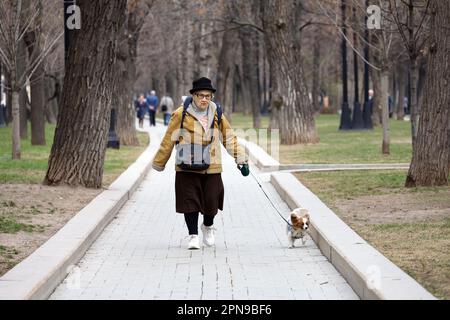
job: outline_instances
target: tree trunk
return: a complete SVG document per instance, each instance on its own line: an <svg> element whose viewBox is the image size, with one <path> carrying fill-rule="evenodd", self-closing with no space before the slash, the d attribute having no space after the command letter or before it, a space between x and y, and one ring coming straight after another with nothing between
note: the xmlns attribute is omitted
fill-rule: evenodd
<svg viewBox="0 0 450 320"><path fill-rule="evenodd" d="M414 148L417 137L418 124L419 116L418 114L417 95L418 69L416 59L410 62L409 70L411 75L410 87L411 93L410 109L411 119L411 126L412 144L413 148Z"/></svg>
<svg viewBox="0 0 450 320"><path fill-rule="evenodd" d="M44 98L45 104L45 117L48 123L52 124L56 124L57 120L56 114L54 113L54 109L56 109L55 104L57 104L57 100L55 99L51 99L53 94L53 90L52 81L50 78L46 77L44 81L45 89L45 100Z"/></svg>
<svg viewBox="0 0 450 320"><path fill-rule="evenodd" d="M231 121L231 115L233 111L233 102L235 71L236 71L235 64L237 59L236 50L238 46L238 31L232 30L224 31L221 50L219 56L219 60L220 62L217 75L217 91L216 95L219 102L221 103L225 116ZM235 10L233 3L231 10Z"/></svg>
<svg viewBox="0 0 450 320"><path fill-rule="evenodd" d="M12 112L12 100L11 79L11 75L9 72L5 72L5 78L6 86L5 90L6 100L6 123L8 124L12 122L13 121Z"/></svg>
<svg viewBox="0 0 450 320"><path fill-rule="evenodd" d="M28 139L28 114L27 110L28 96L26 88L25 74L27 65L27 57L26 46L23 39L19 41L17 55L17 73L16 84L21 87L19 96L20 120L20 135L21 139Z"/></svg>
<svg viewBox="0 0 450 320"><path fill-rule="evenodd" d="M201 35L202 37L200 41L199 50L199 69L200 75L208 78L212 78L213 74L217 71L211 68L216 65L213 62L213 60L216 55L211 51L215 49L212 43L213 39L211 32L214 28L214 22L205 22L200 24Z"/></svg>
<svg viewBox="0 0 450 320"><path fill-rule="evenodd" d="M297 23L295 19L295 0L267 0L262 4L263 10L263 23L265 34L265 38L267 53L273 76L273 99L272 104L279 112L281 144L316 143L320 140L317 135L313 114L313 109L309 99L303 72L302 61L300 60L299 49L296 44L295 33Z"/></svg>
<svg viewBox="0 0 450 320"><path fill-rule="evenodd" d="M390 154L390 139L389 116L389 107L387 102L388 101L389 79L389 70L383 70L381 76L381 101L386 101L386 103L381 103L382 113L382 125L383 129L382 150L382 154Z"/></svg>
<svg viewBox="0 0 450 320"><path fill-rule="evenodd" d="M406 187L448 185L449 165L449 136L448 131L450 120L450 93L448 89L450 85L450 61L447 56L450 51L450 34L447 29L442 27L448 24L450 20L450 1L431 0L430 47L428 62L428 69L421 115L419 121L416 141L413 150L413 157L405 184Z"/></svg>
<svg viewBox="0 0 450 320"><path fill-rule="evenodd" d="M397 86L398 90L397 109L397 120L399 120L403 121L404 117L404 107L403 109L404 97L406 96L406 92L407 80L406 73L403 67L399 66L397 70Z"/></svg>
<svg viewBox="0 0 450 320"><path fill-rule="evenodd" d="M46 145L45 134L45 104L44 106L45 92L44 81L45 75L44 64L40 63L30 79L31 95L31 141L32 145ZM25 41L28 48L29 57L40 57L42 53L35 30L27 33L25 37Z"/></svg>
<svg viewBox="0 0 450 320"><path fill-rule="evenodd" d="M31 141L32 145L46 145L45 132L45 116L44 97L45 93L44 82L44 66L41 64L36 71L32 76L30 80L31 82Z"/></svg>
<svg viewBox="0 0 450 320"><path fill-rule="evenodd" d="M140 144L136 134L136 112L132 100L132 95L134 84L136 80L136 65L137 49L141 27L143 22L138 19L144 19L140 15L141 12L137 12L138 7L133 9L129 7L128 18L128 23L127 28L123 28L120 33L118 53L116 64L117 75L119 75L118 82L114 97L117 114L117 133L119 137L121 145L130 146L135 146ZM145 11L143 15L145 17L147 13Z"/></svg>
<svg viewBox="0 0 450 320"><path fill-rule="evenodd" d="M20 91L13 91L12 96L12 152L12 160L21 160L21 149L20 126L20 114L19 99Z"/></svg>
<svg viewBox="0 0 450 320"><path fill-rule="evenodd" d="M320 37L319 28L317 28L315 32L315 37L313 47L313 55L312 78L312 103L314 112L320 112L320 107L318 99L319 93L320 70L320 44L321 40Z"/></svg>
<svg viewBox="0 0 450 320"><path fill-rule="evenodd" d="M44 82L45 74L44 63L41 62L30 77L30 96L31 114L30 118L31 124L31 141L32 145L46 145L45 136L45 91ZM38 15L26 32L23 38L27 49L28 49L28 61L35 61L42 56L42 51L40 42L40 38L42 19L42 13L43 9L41 0L34 1L33 7L31 0L27 0L23 1L24 19L27 19L31 14L31 10L37 10Z"/></svg>
<svg viewBox="0 0 450 320"><path fill-rule="evenodd" d="M94 188L100 188L102 184L103 169L109 128L111 102L116 79L116 70L111 66L115 65L117 42L117 34L125 17L126 0L109 1L105 0L92 1L88 0L78 0L77 4L81 10L83 25L82 30L74 32L69 54L61 102L61 106L54 141L49 159L49 167L44 182L48 185L56 185L60 184L77 185Z"/></svg>
<svg viewBox="0 0 450 320"><path fill-rule="evenodd" d="M259 81L259 70L258 66L259 56L259 51L257 35L256 31L247 27L245 27L240 30L240 36L243 50L242 51L242 84L244 99L244 105L251 110L253 119L253 128L259 128L261 123L260 108L260 99L258 91Z"/></svg>

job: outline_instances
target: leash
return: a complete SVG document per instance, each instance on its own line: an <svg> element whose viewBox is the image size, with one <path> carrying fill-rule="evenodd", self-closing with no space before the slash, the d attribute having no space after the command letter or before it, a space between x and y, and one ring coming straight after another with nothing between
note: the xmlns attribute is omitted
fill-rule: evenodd
<svg viewBox="0 0 450 320"><path fill-rule="evenodd" d="M284 217L281 213L276 207L267 194L259 181L253 173L254 172L250 171L251 176L252 176L259 186L263 192L264 194L278 214L288 225L292 227L292 224L286 219Z"/></svg>

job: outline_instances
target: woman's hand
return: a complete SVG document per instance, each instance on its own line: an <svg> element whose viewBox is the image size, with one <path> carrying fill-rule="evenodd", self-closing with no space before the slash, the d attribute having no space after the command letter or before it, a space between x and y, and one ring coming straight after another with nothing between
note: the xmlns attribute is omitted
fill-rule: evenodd
<svg viewBox="0 0 450 320"><path fill-rule="evenodd" d="M242 175L245 177L249 175L250 174L249 165L246 163L242 164L239 164L238 167L239 171L240 170Z"/></svg>

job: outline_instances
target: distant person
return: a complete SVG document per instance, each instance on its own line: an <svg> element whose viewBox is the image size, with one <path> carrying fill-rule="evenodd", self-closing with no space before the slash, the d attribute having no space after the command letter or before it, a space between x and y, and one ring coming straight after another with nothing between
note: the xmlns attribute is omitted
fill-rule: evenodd
<svg viewBox="0 0 450 320"><path fill-rule="evenodd" d="M389 118L392 118L393 114L393 99L389 94L388 99L388 106L389 114Z"/></svg>
<svg viewBox="0 0 450 320"><path fill-rule="evenodd" d="M408 105L409 107L408 97L406 96L404 96L403 100L403 104L404 114L409 114L409 110Z"/></svg>
<svg viewBox="0 0 450 320"><path fill-rule="evenodd" d="M148 105L149 109L150 125L151 126L156 126L155 116L156 114L159 102L158 98L156 95L156 91L152 90L148 96L147 95L146 101Z"/></svg>
<svg viewBox="0 0 450 320"><path fill-rule="evenodd" d="M173 99L169 96L164 96L161 98L160 109L163 114L164 120L164 125L167 126L170 120L171 115L173 111L174 105Z"/></svg>
<svg viewBox="0 0 450 320"><path fill-rule="evenodd" d="M137 116L139 121L139 128L143 128L144 119L145 115L148 111L148 105L144 96L145 95L140 95L136 103Z"/></svg>
<svg viewBox="0 0 450 320"><path fill-rule="evenodd" d="M373 104L374 90L370 89L369 90L368 92L369 98L368 104L369 108L369 114L372 114L373 110Z"/></svg>

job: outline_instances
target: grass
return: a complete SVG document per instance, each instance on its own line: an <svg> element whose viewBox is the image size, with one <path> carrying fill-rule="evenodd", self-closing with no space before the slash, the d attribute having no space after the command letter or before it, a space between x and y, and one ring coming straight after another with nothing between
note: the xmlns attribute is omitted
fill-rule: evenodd
<svg viewBox="0 0 450 320"><path fill-rule="evenodd" d="M2 270L6 270L5 271L10 269L15 266L17 262L15 261L17 257L20 253L21 252L16 249L17 248L0 245L0 273L1 275L3 273Z"/></svg>
<svg viewBox="0 0 450 320"><path fill-rule="evenodd" d="M310 189L314 191L324 202L330 203L342 199L351 199L362 196L389 194L418 193L429 192L438 195L440 191L447 191L448 187L428 187L406 188L404 186L407 171L403 170L353 170L349 171L312 172L304 173L293 173L297 178Z"/></svg>
<svg viewBox="0 0 450 320"><path fill-rule="evenodd" d="M299 145L280 145L280 162L286 164L308 164L313 163L318 164L341 163L410 163L412 151L411 142L410 123L404 121L390 120L390 127L391 143L390 147L391 155L381 155L382 129L380 125L372 130L354 131L342 131L338 130L340 119L338 115L320 115L315 118L316 127L320 140L319 144ZM232 124L233 128L247 129L252 127L252 121L251 116L245 116L242 114L233 114L233 120ZM263 117L262 128L267 128L269 121L268 117Z"/></svg>
<svg viewBox="0 0 450 320"><path fill-rule="evenodd" d="M393 120L390 121L390 155L384 155L381 153L382 131L381 125L372 130L362 131L338 131L339 116L335 115L320 115L316 120L316 126L320 140L319 144L311 145L306 145L280 146L281 163L410 163L412 153L409 122Z"/></svg>
<svg viewBox="0 0 450 320"><path fill-rule="evenodd" d="M46 137L47 145L43 146L32 146L29 139L21 140L21 160L11 160L11 126L4 128L0 128L0 184L11 183L38 184L43 181L48 165L48 160L51 149L55 129L55 125L46 125ZM104 167L104 177L106 181L111 182L112 177L116 176L134 162L139 155L144 151L148 144L148 135L145 133L138 133L138 138L140 142L140 147L135 147L121 146L120 150L111 149L107 149Z"/></svg>
<svg viewBox="0 0 450 320"><path fill-rule="evenodd" d="M31 233L32 232L44 232L45 230L45 226L39 225L33 225L29 224L21 223L12 218L0 216L0 233L13 234L23 231Z"/></svg>
<svg viewBox="0 0 450 320"><path fill-rule="evenodd" d="M397 265L414 278L439 299L450 299L450 274L449 270L450 260L450 256L448 248L450 247L450 218L446 218L439 221L424 221L416 223L395 223L376 225L359 226L356 231L364 238Z"/></svg>
<svg viewBox="0 0 450 320"><path fill-rule="evenodd" d="M242 113L233 113L231 117L231 122L233 129L248 129L253 128L253 122L252 115L246 115ZM269 117L267 116L262 116L261 119L261 128L268 128L269 126Z"/></svg>

